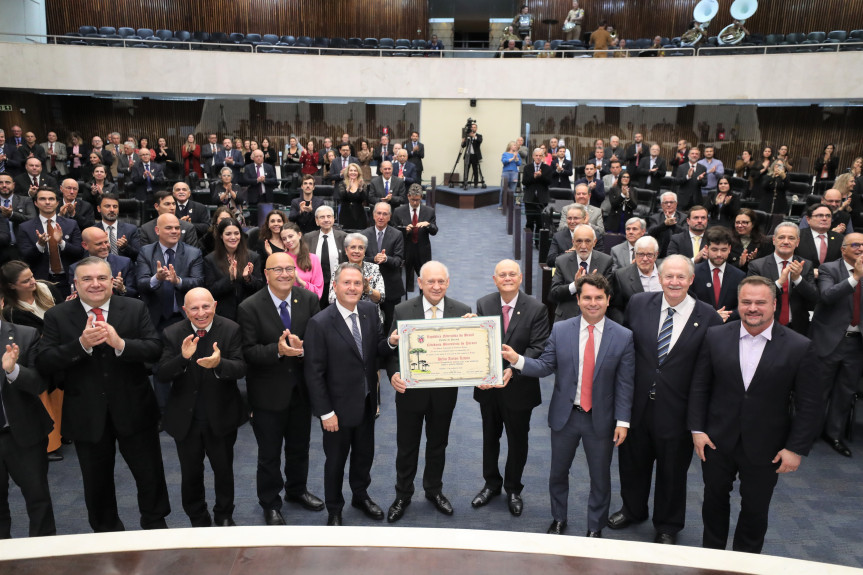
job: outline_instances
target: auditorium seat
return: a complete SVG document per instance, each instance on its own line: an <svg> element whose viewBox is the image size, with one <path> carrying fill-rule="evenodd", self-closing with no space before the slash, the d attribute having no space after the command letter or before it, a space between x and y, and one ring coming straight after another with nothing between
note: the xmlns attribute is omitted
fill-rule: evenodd
<svg viewBox="0 0 863 575"><path fill-rule="evenodd" d="M296 39L296 43L301 43L305 46L312 46L312 38L308 36L301 36Z"/></svg>
<svg viewBox="0 0 863 575"><path fill-rule="evenodd" d="M391 55L402 57L411 55L406 50L410 50L411 46L410 40L406 39L397 39L394 45L396 52Z"/></svg>
<svg viewBox="0 0 863 575"><path fill-rule="evenodd" d="M329 47L332 49L326 53L334 55L342 55L345 48L347 48L347 40L342 37L335 37L330 40Z"/></svg>
<svg viewBox="0 0 863 575"><path fill-rule="evenodd" d="M557 39L553 39L555 40L551 40L549 48L552 52L556 52L560 47L563 41L564 40Z"/></svg>
<svg viewBox="0 0 863 575"><path fill-rule="evenodd" d="M113 35L117 33L117 31L115 27L107 26L103 26L98 29L99 34L107 37L108 36Z"/></svg>
<svg viewBox="0 0 863 575"><path fill-rule="evenodd" d="M368 49L374 49L378 48L378 40L375 38L365 38L363 41L363 48Z"/></svg>
<svg viewBox="0 0 863 575"><path fill-rule="evenodd" d="M215 32L210 35L209 42L213 44L230 44L231 41L227 34L223 32ZM217 45L212 47L213 50L226 50L229 48L223 45Z"/></svg>
<svg viewBox="0 0 863 575"><path fill-rule="evenodd" d="M784 44L798 44L802 42L807 39L806 34L802 33L790 33L785 36Z"/></svg>
<svg viewBox="0 0 863 575"><path fill-rule="evenodd" d="M747 179L742 178L738 177L730 176L728 178L732 191L734 191L743 193L747 191L749 183Z"/></svg>
<svg viewBox="0 0 863 575"><path fill-rule="evenodd" d="M849 39L863 39L863 29L855 29L857 30L852 30L849 34Z"/></svg>
<svg viewBox="0 0 863 575"><path fill-rule="evenodd" d="M291 46L296 43L296 37L292 35L282 35L278 44Z"/></svg>
<svg viewBox="0 0 863 575"><path fill-rule="evenodd" d="M768 34L765 38L765 44L770 45L777 45L782 43L785 39L785 34Z"/></svg>
<svg viewBox="0 0 863 575"><path fill-rule="evenodd" d="M652 189L635 187L637 205L644 209L640 210L646 215L640 216L645 218L652 214L655 208L656 202L656 194Z"/></svg>
<svg viewBox="0 0 863 575"><path fill-rule="evenodd" d="M278 44L279 40L279 36L274 34L264 34L262 37L262 42L272 45L274 45Z"/></svg>
<svg viewBox="0 0 863 575"><path fill-rule="evenodd" d="M827 36L826 32L820 31L812 31L807 36L807 40L810 40L816 43L823 43Z"/></svg>
<svg viewBox="0 0 863 575"><path fill-rule="evenodd" d="M793 195L797 195L801 200L810 194L812 190L811 186L808 183L791 181L786 184L786 192Z"/></svg>
<svg viewBox="0 0 863 575"><path fill-rule="evenodd" d="M539 40L534 41L534 50L539 51L544 50L545 48L546 41L541 39Z"/></svg>
<svg viewBox="0 0 863 575"><path fill-rule="evenodd" d="M379 48L383 50L391 50L395 48L395 41L391 38L381 38L379 42ZM391 56L393 52L383 52L382 55L385 56Z"/></svg>
<svg viewBox="0 0 863 575"><path fill-rule="evenodd" d="M173 37L173 32L170 30L164 29L156 30L153 36L159 39L166 41Z"/></svg>
<svg viewBox="0 0 863 575"><path fill-rule="evenodd" d="M363 41L361 38L354 37L348 39L347 42L348 48L350 48L349 55L362 55Z"/></svg>
<svg viewBox="0 0 863 575"><path fill-rule="evenodd" d="M787 172L787 180L794 182L801 182L811 185L812 179L812 175L807 173L801 172Z"/></svg>
<svg viewBox="0 0 863 575"><path fill-rule="evenodd" d="M174 38L178 41L183 42L187 42L191 41L192 36L189 31L179 30L174 32Z"/></svg>
<svg viewBox="0 0 863 575"><path fill-rule="evenodd" d="M154 30L147 28L141 28L137 30L136 35L145 40L151 39L154 35Z"/></svg>
<svg viewBox="0 0 863 575"><path fill-rule="evenodd" d="M850 38L842 45L841 50L844 51L863 51L863 38Z"/></svg>
<svg viewBox="0 0 863 575"><path fill-rule="evenodd" d="M843 43L847 39L848 35L846 31L842 30L834 30L827 35L827 39L832 40L837 40Z"/></svg>
<svg viewBox="0 0 863 575"><path fill-rule="evenodd" d="M93 26L80 26L78 31L81 35L85 37L91 34L98 34L97 28Z"/></svg>
<svg viewBox="0 0 863 575"><path fill-rule="evenodd" d="M832 188L835 182L834 180L820 180L815 182L813 189L814 193L821 195L827 190Z"/></svg>
<svg viewBox="0 0 863 575"><path fill-rule="evenodd" d="M192 34L192 38L197 42L209 42L211 36L209 32L201 31L196 31Z"/></svg>

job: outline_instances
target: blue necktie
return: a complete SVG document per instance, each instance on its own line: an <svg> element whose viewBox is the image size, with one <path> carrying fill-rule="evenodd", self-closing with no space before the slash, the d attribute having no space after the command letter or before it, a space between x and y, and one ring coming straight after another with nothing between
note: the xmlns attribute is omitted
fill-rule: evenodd
<svg viewBox="0 0 863 575"><path fill-rule="evenodd" d="M14 232L14 226L10 217L8 223L9 227L11 244L16 244L16 240ZM3 207L7 208L11 208L11 199L3 199Z"/></svg>
<svg viewBox="0 0 863 575"><path fill-rule="evenodd" d="M152 181L149 175L146 176L147 186L147 190L150 191L152 190ZM144 167L145 172L147 172L150 170L149 163L146 163Z"/></svg>
<svg viewBox="0 0 863 575"><path fill-rule="evenodd" d="M357 313L355 312L349 315L352 323L352 334L358 349L361 357L364 359L361 333L357 321ZM369 391L368 383L363 373L363 383L365 394L368 395Z"/></svg>
<svg viewBox="0 0 863 575"><path fill-rule="evenodd" d="M580 264L580 266L583 270L586 275L588 272L588 266L587 262L583 261Z"/></svg>
<svg viewBox="0 0 863 575"><path fill-rule="evenodd" d="M286 301L282 301L279 307L279 312L284 328L289 330L291 327L291 318L290 313L288 309L288 305Z"/></svg>
<svg viewBox="0 0 863 575"><path fill-rule="evenodd" d="M176 303L174 286L169 280L163 280L160 288L162 292L162 313L163 317L167 318L173 315ZM165 252L165 267L172 265L174 261L175 250L169 247Z"/></svg>
<svg viewBox="0 0 863 575"><path fill-rule="evenodd" d="M388 195L389 195L389 180L385 181L385 196Z"/></svg>
<svg viewBox="0 0 863 575"><path fill-rule="evenodd" d="M667 315L661 327L658 340L658 364L661 365L665 360L669 352L671 336L672 336L673 324L673 317L675 310L669 307L667 311Z"/></svg>

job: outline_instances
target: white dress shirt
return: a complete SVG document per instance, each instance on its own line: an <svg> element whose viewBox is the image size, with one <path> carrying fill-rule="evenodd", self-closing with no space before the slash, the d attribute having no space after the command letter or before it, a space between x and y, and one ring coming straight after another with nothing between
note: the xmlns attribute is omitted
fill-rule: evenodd
<svg viewBox="0 0 863 575"><path fill-rule="evenodd" d="M315 253L322 262L322 250L324 238L327 237L328 254L330 265L330 269L334 272L338 264L338 250L334 236L334 232L332 228L326 233L321 230L316 248ZM324 278L324 282L329 282L331 278Z"/></svg>
<svg viewBox="0 0 863 575"><path fill-rule="evenodd" d="M695 300L692 296L688 295L676 306L670 306L664 296L661 301L661 310L659 323L657 327L657 336L661 331L662 326L667 316L667 310L671 307L675 312L672 318L672 333L669 345L668 353L670 353L680 336L690 318L695 306Z"/></svg>
<svg viewBox="0 0 863 575"><path fill-rule="evenodd" d="M771 321L770 325L763 331L759 334L755 336L750 335L741 322L739 344L740 368L745 390L747 390L753 378L763 353L768 341L772 339L772 332L773 322Z"/></svg>
<svg viewBox="0 0 863 575"><path fill-rule="evenodd" d="M337 299L335 304L347 327L349 332L353 335L353 323L350 316L353 314L357 313L356 308L353 310L346 309ZM335 415L334 410L321 416L321 421L329 419ZM359 318L357 318L357 324L359 328ZM365 377L364 372L361 376Z"/></svg>

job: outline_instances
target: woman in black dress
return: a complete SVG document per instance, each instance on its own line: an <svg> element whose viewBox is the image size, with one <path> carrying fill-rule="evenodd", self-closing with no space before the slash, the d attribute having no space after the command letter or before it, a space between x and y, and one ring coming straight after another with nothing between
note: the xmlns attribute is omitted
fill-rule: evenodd
<svg viewBox="0 0 863 575"><path fill-rule="evenodd" d="M368 219L365 211L364 204L368 200L367 187L362 177L360 165L352 162L344 171L344 180L338 184L335 195L339 211L338 221L345 232L360 231L368 227Z"/></svg>
<svg viewBox="0 0 863 575"><path fill-rule="evenodd" d="M247 238L242 231L240 223L234 219L229 217L223 219L217 226L215 236L215 249L204 258L205 285L218 303L215 313L232 320L237 320L237 308L242 301L263 287L262 269L259 256L248 249Z"/></svg>

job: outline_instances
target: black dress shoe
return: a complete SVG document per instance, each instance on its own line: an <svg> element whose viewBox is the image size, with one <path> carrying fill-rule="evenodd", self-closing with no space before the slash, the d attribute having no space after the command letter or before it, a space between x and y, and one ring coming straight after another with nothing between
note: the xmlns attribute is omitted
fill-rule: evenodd
<svg viewBox="0 0 863 575"><path fill-rule="evenodd" d="M389 508L387 516L387 521L390 523L394 523L403 517L407 506L409 506L411 502L411 498L399 498L397 497Z"/></svg>
<svg viewBox="0 0 863 575"><path fill-rule="evenodd" d="M228 517L229 518L225 518L221 519L216 522L216 526L225 527L236 526L236 524L232 518Z"/></svg>
<svg viewBox="0 0 863 575"><path fill-rule="evenodd" d="M594 531L588 530L585 536L585 537L592 538L602 538L602 536L601 531Z"/></svg>
<svg viewBox="0 0 863 575"><path fill-rule="evenodd" d="M374 502L369 498L367 497L363 499L354 499L351 504L352 506L361 510L367 516L372 519L378 520L382 520L384 516L382 509Z"/></svg>
<svg viewBox="0 0 863 575"><path fill-rule="evenodd" d="M822 434L822 439L829 445L838 453L846 457L851 457L852 455L850 450L841 440L833 438L826 434Z"/></svg>
<svg viewBox="0 0 863 575"><path fill-rule="evenodd" d="M55 450L55 451L47 453L47 458L49 462L56 462L63 461L64 458L62 454L59 453L59 450Z"/></svg>
<svg viewBox="0 0 863 575"><path fill-rule="evenodd" d="M298 503L306 509L313 511L322 511L325 506L323 501L319 498L307 491L302 494L298 495L285 496L285 500L289 502Z"/></svg>
<svg viewBox="0 0 863 575"><path fill-rule="evenodd" d="M205 515L189 519L193 528L210 527L212 524L212 519L209 513Z"/></svg>
<svg viewBox="0 0 863 575"><path fill-rule="evenodd" d="M547 530L547 534L562 535L566 529L567 523L564 519L564 521L553 520L551 524Z"/></svg>
<svg viewBox="0 0 863 575"><path fill-rule="evenodd" d="M441 493L437 493L436 495L432 495L426 494L427 499L433 502L434 506L442 513L446 515L453 515L454 510L451 504L447 498Z"/></svg>
<svg viewBox="0 0 863 575"><path fill-rule="evenodd" d="M625 516L622 510L616 512L609 516L607 523L608 527L616 530L625 528L631 525L633 521Z"/></svg>
<svg viewBox="0 0 863 575"><path fill-rule="evenodd" d="M508 504L509 510L512 515L517 517L521 515L523 510L523 501L519 493L508 493Z"/></svg>
<svg viewBox="0 0 863 575"><path fill-rule="evenodd" d="M286 525L285 521L279 510L272 509L274 510L268 510L264 512L265 521L267 525L273 526L280 525Z"/></svg>
<svg viewBox="0 0 863 575"><path fill-rule="evenodd" d="M343 526L342 517L342 513L331 513L328 515L327 526Z"/></svg>
<svg viewBox="0 0 863 575"><path fill-rule="evenodd" d="M493 490L487 487L483 487L483 488L474 498L471 503L472 507L477 508L481 507L489 503L492 497L499 495L501 493L501 489Z"/></svg>
<svg viewBox="0 0 863 575"><path fill-rule="evenodd" d="M654 542L659 544L674 545L676 544L676 536L672 534L664 533L657 532L655 537Z"/></svg>

